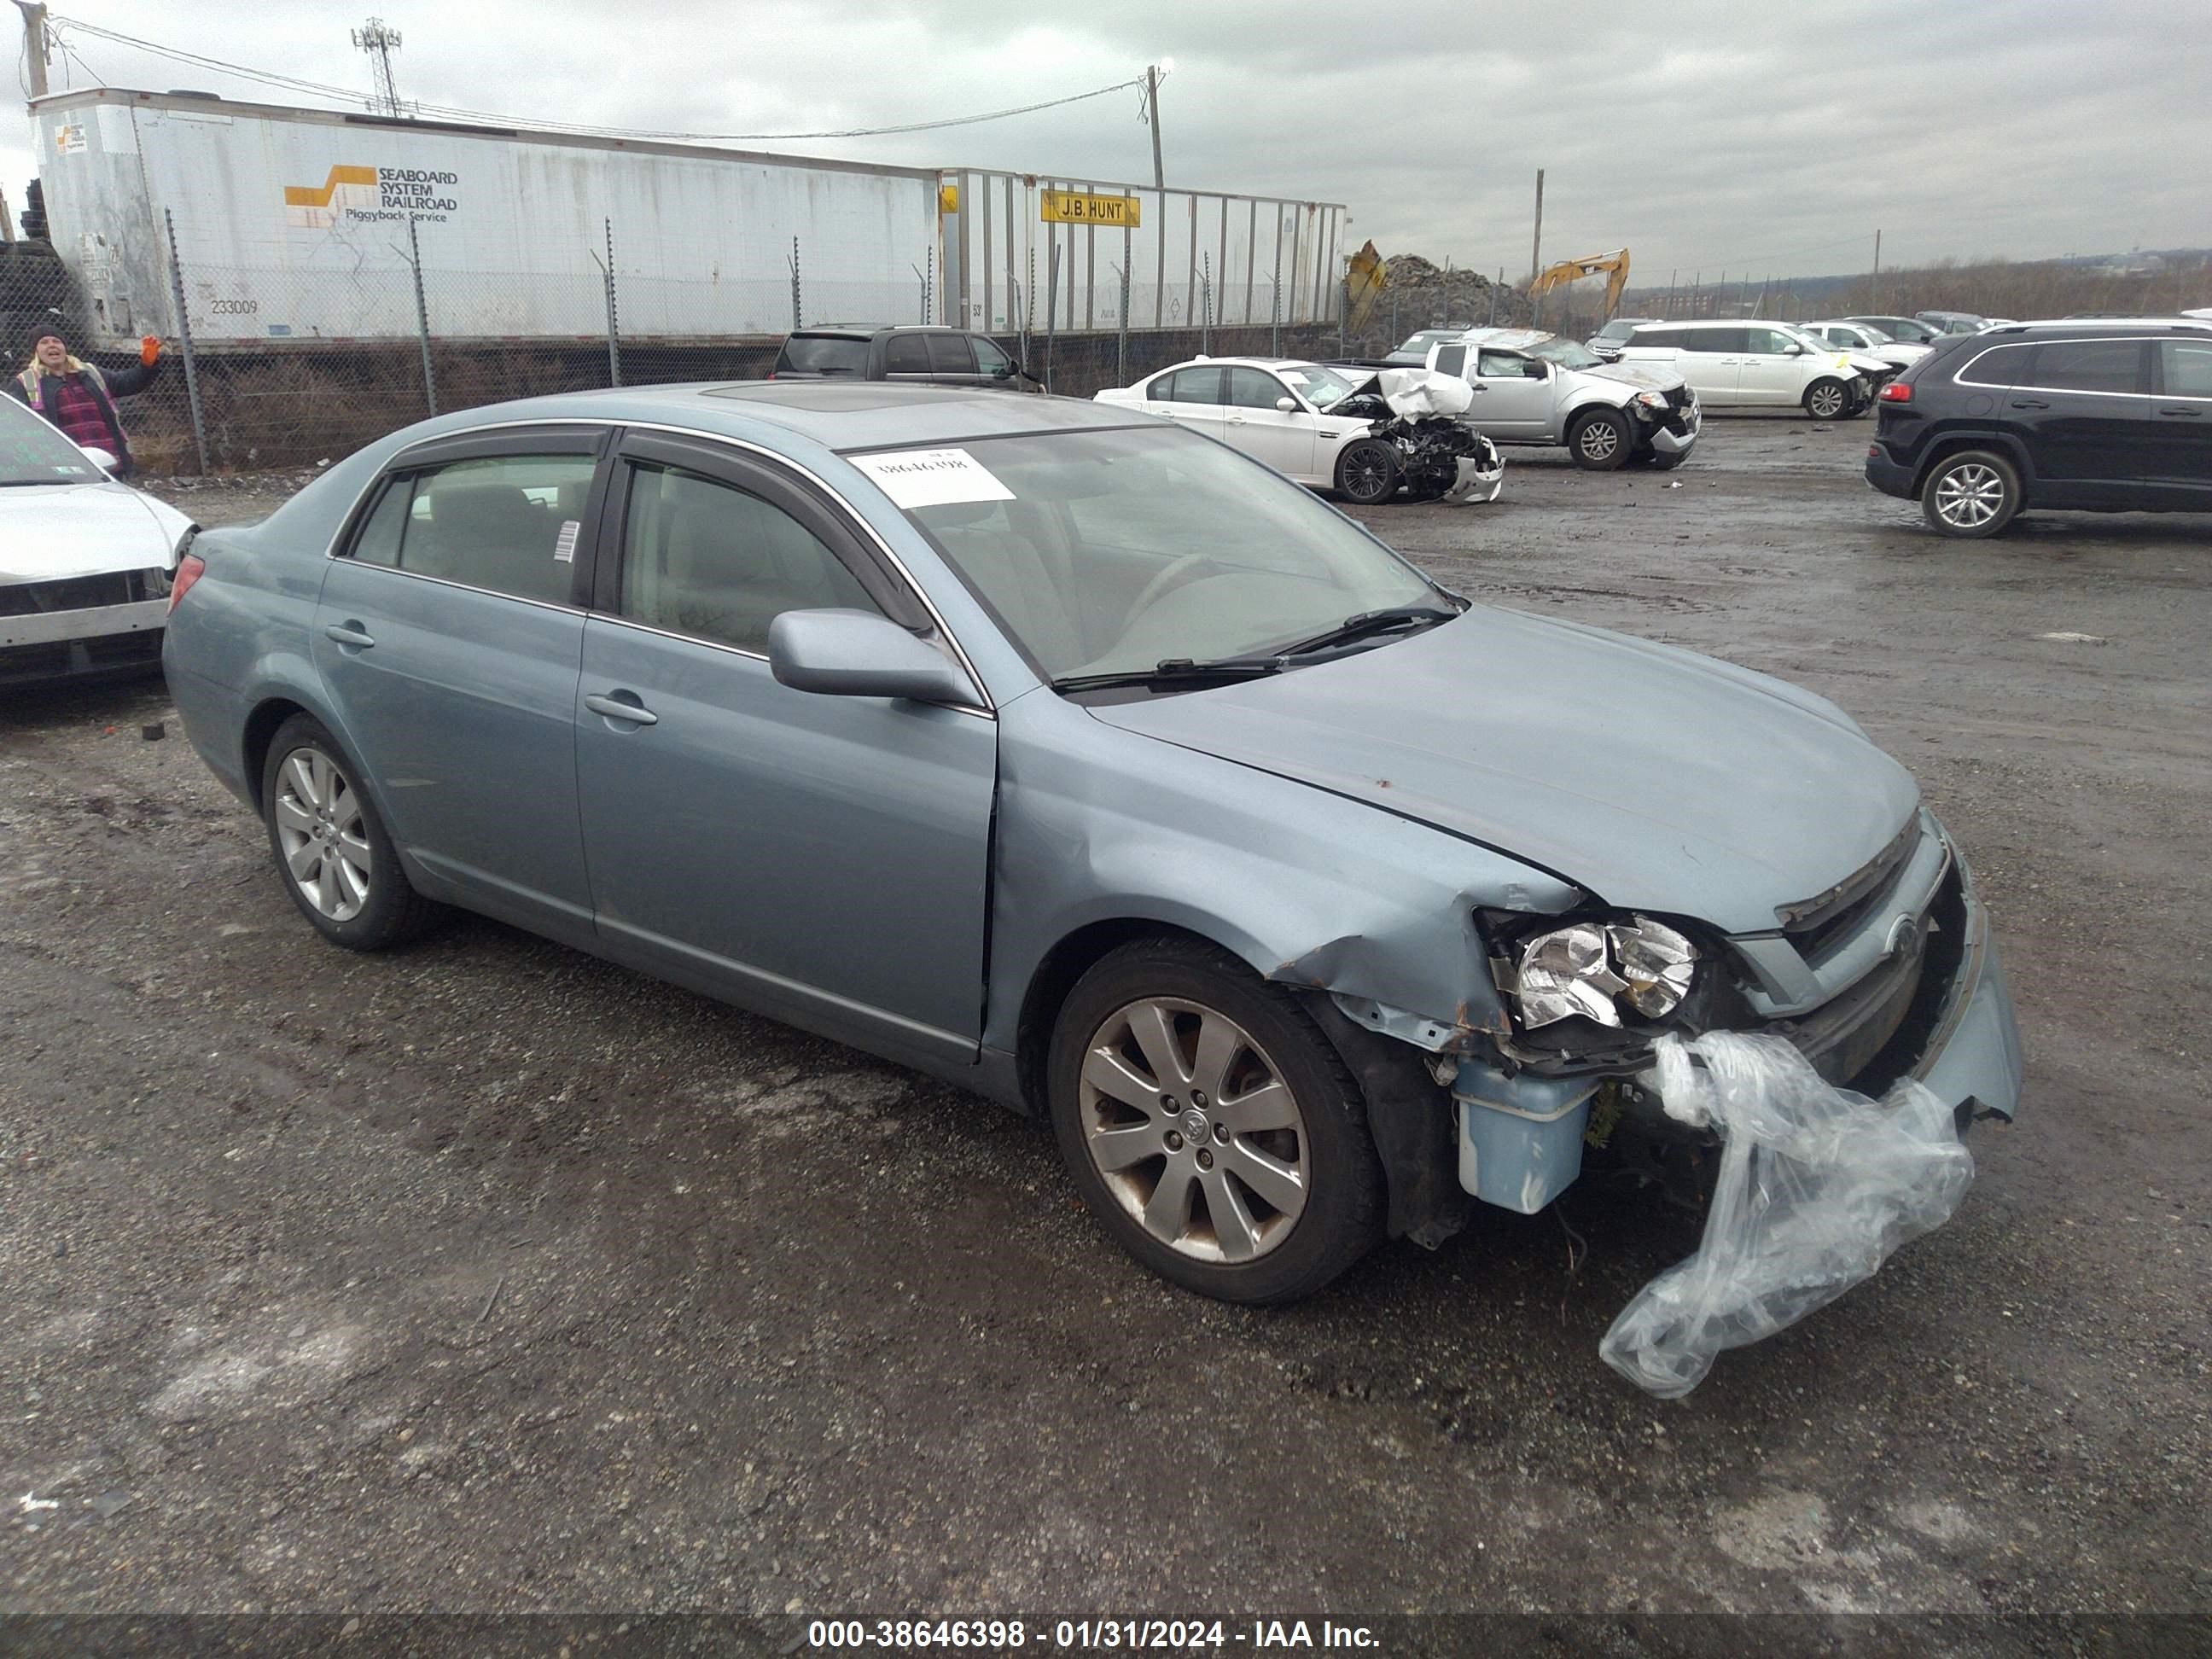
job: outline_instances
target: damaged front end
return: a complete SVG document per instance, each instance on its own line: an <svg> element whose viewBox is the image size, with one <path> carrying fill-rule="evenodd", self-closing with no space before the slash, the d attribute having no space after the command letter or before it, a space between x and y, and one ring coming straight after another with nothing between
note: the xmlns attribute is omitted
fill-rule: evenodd
<svg viewBox="0 0 2212 1659"><path fill-rule="evenodd" d="M1332 408L1330 413L1369 421L1370 434L1393 447L1403 486L1415 501L1441 500L1455 504L1496 501L1501 493L1504 462L1496 445L1459 418L1472 406L1472 391L1466 380L1417 369L1384 370Z"/></svg>

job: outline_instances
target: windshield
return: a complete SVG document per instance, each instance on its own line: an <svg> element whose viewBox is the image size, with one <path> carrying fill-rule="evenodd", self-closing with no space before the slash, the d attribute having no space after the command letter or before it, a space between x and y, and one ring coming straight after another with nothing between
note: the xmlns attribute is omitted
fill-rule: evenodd
<svg viewBox="0 0 2212 1659"><path fill-rule="evenodd" d="M1616 319L1607 324L1599 332L1596 337L1611 342L1623 340L1628 337L1639 325L1637 319Z"/></svg>
<svg viewBox="0 0 2212 1659"><path fill-rule="evenodd" d="M1563 339L1553 338L1523 348L1528 354L1568 369L1580 369L1605 367L1603 361L1578 343Z"/></svg>
<svg viewBox="0 0 2212 1659"><path fill-rule="evenodd" d="M0 398L0 486L94 483L105 476L82 451L39 416L10 399Z"/></svg>
<svg viewBox="0 0 2212 1659"><path fill-rule="evenodd" d="M1073 431L971 441L951 451L967 499L902 507L1047 678L1147 670L1173 659L1204 660L1264 653L1338 627L1351 617L1403 605L1443 603L1440 591L1340 514L1265 468L1195 433L1149 428ZM854 458L864 470L880 469L897 458L877 453ZM932 477L921 494L945 495L945 481Z"/></svg>
<svg viewBox="0 0 2212 1659"><path fill-rule="evenodd" d="M1328 410L1355 389L1355 383L1328 368L1317 364L1302 363L1286 367L1279 371L1282 379L1321 410Z"/></svg>

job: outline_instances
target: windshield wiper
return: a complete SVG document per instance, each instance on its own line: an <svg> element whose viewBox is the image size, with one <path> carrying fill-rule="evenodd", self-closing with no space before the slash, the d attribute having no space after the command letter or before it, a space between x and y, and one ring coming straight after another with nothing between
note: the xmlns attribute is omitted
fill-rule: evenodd
<svg viewBox="0 0 2212 1659"><path fill-rule="evenodd" d="M1164 659L1149 670L1131 670L1063 677L1051 681L1054 690L1063 692L1156 685L1186 686L1194 682L1230 682L1279 673L1291 665L1281 654L1264 656L1231 657L1200 660L1176 659Z"/></svg>
<svg viewBox="0 0 2212 1659"><path fill-rule="evenodd" d="M1281 648L1279 655L1291 656L1306 654L1350 643L1377 634L1452 620L1462 613L1443 605L1428 602L1354 614L1335 627Z"/></svg>
<svg viewBox="0 0 2212 1659"><path fill-rule="evenodd" d="M0 488L18 487L33 487L55 485L65 486L96 482L91 478L77 478L59 477L40 477L12 479L0 479Z"/></svg>

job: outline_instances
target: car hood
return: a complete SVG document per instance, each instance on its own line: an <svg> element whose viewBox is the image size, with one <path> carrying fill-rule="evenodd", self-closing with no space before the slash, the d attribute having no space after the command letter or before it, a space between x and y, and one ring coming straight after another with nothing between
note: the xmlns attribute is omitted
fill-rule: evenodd
<svg viewBox="0 0 2212 1659"><path fill-rule="evenodd" d="M155 567L173 568L176 544L191 521L182 514L118 482L0 489L0 583L46 580Z"/></svg>
<svg viewBox="0 0 2212 1659"><path fill-rule="evenodd" d="M1622 908L1694 917L1732 933L1772 932L1778 908L1825 891L1871 860L1893 837L1918 805L1915 781L1826 700L1743 667L1605 631L1479 605L1449 624L1333 662L1207 690L1091 708L1100 721L1352 798L1479 842L1544 868Z"/></svg>
<svg viewBox="0 0 2212 1659"><path fill-rule="evenodd" d="M1623 383L1643 390L1669 391L1686 384L1684 378L1677 370L1660 368L1647 362L1636 362L1623 361L1576 371L1585 375Z"/></svg>

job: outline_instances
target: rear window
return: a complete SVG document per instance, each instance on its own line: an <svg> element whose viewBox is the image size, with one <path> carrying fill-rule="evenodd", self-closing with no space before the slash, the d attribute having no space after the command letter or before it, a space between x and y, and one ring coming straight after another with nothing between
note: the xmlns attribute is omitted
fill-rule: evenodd
<svg viewBox="0 0 2212 1659"><path fill-rule="evenodd" d="M848 337L793 335L786 339L778 367L794 371L830 374L864 375L867 368L868 341Z"/></svg>
<svg viewBox="0 0 2212 1659"><path fill-rule="evenodd" d="M1955 378L1962 383L2006 388L2019 383L2025 378L2030 356L2037 348L2030 344L2011 344L1980 353L1962 367Z"/></svg>

